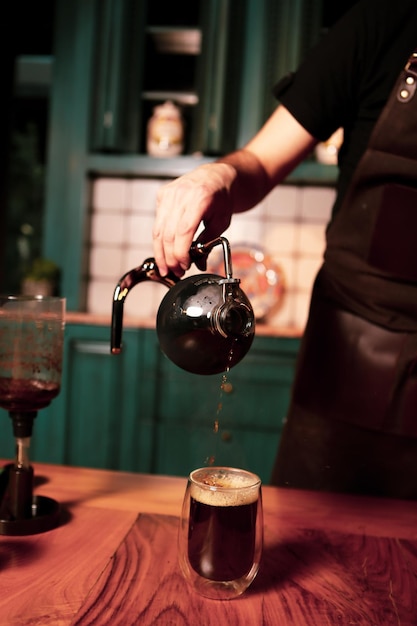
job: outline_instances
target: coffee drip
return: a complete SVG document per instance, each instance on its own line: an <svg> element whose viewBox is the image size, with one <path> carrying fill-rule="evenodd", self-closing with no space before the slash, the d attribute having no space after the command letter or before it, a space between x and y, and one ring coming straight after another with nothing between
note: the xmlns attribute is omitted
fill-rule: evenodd
<svg viewBox="0 0 417 626"><path fill-rule="evenodd" d="M193 243L190 252L190 256L194 262L209 254L215 246L222 245L225 269L225 276L214 274L198 274L181 280L171 272L166 276L161 276L158 268L153 258L146 259L142 265L126 273L120 280L115 289L113 299L111 342L111 353L118 354L122 349L123 306L130 289L141 282L149 280L163 284L169 288L158 309L156 325L159 342L162 350L169 359L182 369L197 374L209 375L223 372L237 364L247 353L253 341L255 328L255 320L253 310L249 300L240 287L240 280L233 277L230 247L226 238L221 237L205 244Z"/></svg>

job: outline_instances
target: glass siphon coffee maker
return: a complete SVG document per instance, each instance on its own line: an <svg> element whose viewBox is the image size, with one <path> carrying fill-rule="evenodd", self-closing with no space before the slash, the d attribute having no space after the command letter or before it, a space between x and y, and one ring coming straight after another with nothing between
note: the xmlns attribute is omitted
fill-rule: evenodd
<svg viewBox="0 0 417 626"><path fill-rule="evenodd" d="M50 498L33 494L34 471L30 463L29 450L35 418L39 410L47 406L60 393L64 334L65 299L57 297L29 296L0 296L0 406L9 412L16 444L16 454L14 462L6 465L0 474L0 535L26 535L47 531L59 524L60 506L56 501Z"/></svg>

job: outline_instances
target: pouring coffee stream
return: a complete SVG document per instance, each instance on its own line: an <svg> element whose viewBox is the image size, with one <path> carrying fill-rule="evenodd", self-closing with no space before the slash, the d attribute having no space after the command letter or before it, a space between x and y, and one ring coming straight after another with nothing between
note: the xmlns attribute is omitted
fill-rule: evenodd
<svg viewBox="0 0 417 626"><path fill-rule="evenodd" d="M225 276L214 274L197 274L181 280L171 272L166 276L161 276L153 258L146 259L142 265L126 273L119 281L114 291L113 300L111 339L111 353L118 354L122 349L123 308L125 300L130 290L140 282L153 281L167 286L169 290L161 302L157 315L156 327L161 349L170 360L183 369L192 373L206 375L220 373L234 366L246 355L253 341L255 329L255 319L251 303L240 287L240 279L233 278L230 245L226 238L220 237L205 244L193 242L190 251L190 256L195 263L201 256L207 256L215 246L221 245L223 249Z"/></svg>

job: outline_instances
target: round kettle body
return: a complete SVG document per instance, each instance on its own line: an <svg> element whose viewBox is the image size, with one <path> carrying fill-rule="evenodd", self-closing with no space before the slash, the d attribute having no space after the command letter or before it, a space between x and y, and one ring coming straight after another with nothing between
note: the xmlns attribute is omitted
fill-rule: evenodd
<svg viewBox="0 0 417 626"><path fill-rule="evenodd" d="M161 349L169 359L182 369L197 374L211 375L226 371L238 363L248 352L254 337L254 321L252 308L246 296L237 284L230 286L225 278L214 274L203 274L185 278L169 289L162 301L158 310L156 326Z"/></svg>

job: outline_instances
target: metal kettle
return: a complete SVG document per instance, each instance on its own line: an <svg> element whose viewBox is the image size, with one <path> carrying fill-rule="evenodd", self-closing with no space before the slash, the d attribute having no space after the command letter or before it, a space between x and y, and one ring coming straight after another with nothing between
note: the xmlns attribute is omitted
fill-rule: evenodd
<svg viewBox="0 0 417 626"><path fill-rule="evenodd" d="M111 340L111 353L116 354L121 352L122 346L123 306L130 289L139 283L148 279L165 285L169 288L158 309L156 325L159 342L162 350L169 359L182 369L197 374L209 375L227 371L236 364L246 355L253 341L255 329L255 319L253 310L249 300L240 287L240 280L232 276L231 252L228 239L221 237L205 244L193 243L190 250L190 256L196 262L199 257L207 256L215 246L221 245L223 249L225 277L214 274L198 274L181 280L172 273L162 277L153 258L146 259L142 265L126 273L119 281L115 289L113 297Z"/></svg>

